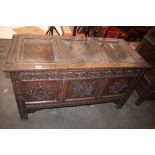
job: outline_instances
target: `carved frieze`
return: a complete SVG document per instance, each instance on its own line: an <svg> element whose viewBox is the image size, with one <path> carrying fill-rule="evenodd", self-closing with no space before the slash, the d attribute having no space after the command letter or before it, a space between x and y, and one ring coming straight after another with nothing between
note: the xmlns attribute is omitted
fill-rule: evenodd
<svg viewBox="0 0 155 155"><path fill-rule="evenodd" d="M140 70L123 70L125 71L119 70L114 70L116 71L111 70L107 71L106 70L104 71L74 71L66 72L46 71L40 72L42 71L26 72L21 72L20 75L21 81L27 81L44 80L66 80L83 79L102 78L108 78L125 77L134 77L139 75Z"/></svg>

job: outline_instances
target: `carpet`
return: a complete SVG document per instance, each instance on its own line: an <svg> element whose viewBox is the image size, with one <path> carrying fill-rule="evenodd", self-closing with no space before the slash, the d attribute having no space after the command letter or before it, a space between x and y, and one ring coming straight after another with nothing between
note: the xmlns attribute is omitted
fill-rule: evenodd
<svg viewBox="0 0 155 155"><path fill-rule="evenodd" d="M26 27L21 27L13 29L13 31L14 31L18 34L31 34L44 35L47 33L42 29L36 26L24 26Z"/></svg>

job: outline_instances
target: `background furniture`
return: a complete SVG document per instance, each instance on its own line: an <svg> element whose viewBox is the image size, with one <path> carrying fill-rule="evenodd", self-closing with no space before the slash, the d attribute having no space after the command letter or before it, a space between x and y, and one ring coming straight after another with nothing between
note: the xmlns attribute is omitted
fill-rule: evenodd
<svg viewBox="0 0 155 155"><path fill-rule="evenodd" d="M136 103L136 105L140 105L144 100L153 99L155 99L155 27L152 27L143 40L139 45L136 50L141 54L141 55L152 67L152 69L151 70L146 72L146 73L141 80L136 88L137 93L139 94L139 98Z"/></svg>
<svg viewBox="0 0 155 155"><path fill-rule="evenodd" d="M150 66L148 65L138 53L131 49L125 41L120 39L109 39L84 37L78 38L80 37L48 36L15 35L13 37L9 52L7 61L4 68L4 71L10 72L12 82L21 119L28 119L28 113L41 109L68 106L72 106L110 102L114 102L118 108L121 108L126 102L139 80Z"/></svg>
<svg viewBox="0 0 155 155"><path fill-rule="evenodd" d="M61 25L60 27L56 26L49 26L47 31L46 34L47 35L53 35L54 31L55 31L57 35L64 35L63 27Z"/></svg>
<svg viewBox="0 0 155 155"><path fill-rule="evenodd" d="M121 26L120 29L122 29L127 35L128 36L126 40L129 41L139 41L137 42L141 41L142 41L142 40L146 34L147 34L151 27L149 26Z"/></svg>
<svg viewBox="0 0 155 155"><path fill-rule="evenodd" d="M127 37L127 36L122 30L117 27L109 26L74 26L73 31L73 35L74 37L77 33L84 34L86 36L93 37L97 37L112 38L119 38L126 39Z"/></svg>
<svg viewBox="0 0 155 155"><path fill-rule="evenodd" d="M53 31L56 31L57 35L70 36L80 36L95 37L112 38L119 38L124 39L127 41L134 42L138 42L142 40L144 36L149 30L152 27L148 26L74 26L69 28L74 30L73 31L72 33L66 33L63 28L65 28L61 26L61 27L50 26L48 29L46 34L53 35Z"/></svg>

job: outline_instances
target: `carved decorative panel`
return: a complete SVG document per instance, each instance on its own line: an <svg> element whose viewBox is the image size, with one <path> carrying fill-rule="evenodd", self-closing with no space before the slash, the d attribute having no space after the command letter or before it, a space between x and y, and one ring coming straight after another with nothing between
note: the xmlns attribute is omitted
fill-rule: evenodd
<svg viewBox="0 0 155 155"><path fill-rule="evenodd" d="M73 91L73 92L75 95L76 96L85 97L86 96L90 96L92 91L94 90L94 89L93 85L89 85L85 83L83 84L79 84L79 86L74 88Z"/></svg>
<svg viewBox="0 0 155 155"><path fill-rule="evenodd" d="M114 94L121 93L126 87L127 89L128 83L129 82L123 79L120 80L115 82L114 83L114 84L110 86L109 87L109 91Z"/></svg>
<svg viewBox="0 0 155 155"><path fill-rule="evenodd" d="M32 82L34 83L28 82L30 83L26 82L24 82L22 83L23 87L23 92L25 97L25 101L29 100L30 101L40 101L55 100L57 96L57 82Z"/></svg>
<svg viewBox="0 0 155 155"><path fill-rule="evenodd" d="M133 79L131 78L118 78L114 79L104 79L101 81L102 89L102 96L107 95L123 94L125 93L128 88L129 85Z"/></svg>
<svg viewBox="0 0 155 155"><path fill-rule="evenodd" d="M90 80L84 81L86 80L81 80L79 81L69 81L68 88L67 98L78 98L93 97L94 95L95 90L96 86L96 82L97 84L96 80Z"/></svg>

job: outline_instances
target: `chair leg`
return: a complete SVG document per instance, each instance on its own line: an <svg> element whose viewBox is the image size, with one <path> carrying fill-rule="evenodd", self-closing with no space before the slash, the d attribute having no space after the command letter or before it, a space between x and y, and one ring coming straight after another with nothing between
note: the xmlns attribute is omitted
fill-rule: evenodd
<svg viewBox="0 0 155 155"><path fill-rule="evenodd" d="M108 32L110 28L110 26L107 26L104 33L103 34L103 38L105 38L106 37Z"/></svg>
<svg viewBox="0 0 155 155"><path fill-rule="evenodd" d="M77 26L74 26L73 31L73 36L76 36L77 28Z"/></svg>
<svg viewBox="0 0 155 155"><path fill-rule="evenodd" d="M53 35L53 30L55 30L56 31L58 35L60 35L56 28L54 26L50 26L47 31L46 34L47 35Z"/></svg>
<svg viewBox="0 0 155 155"><path fill-rule="evenodd" d="M49 26L48 31L47 29L46 35L53 35L53 26Z"/></svg>

